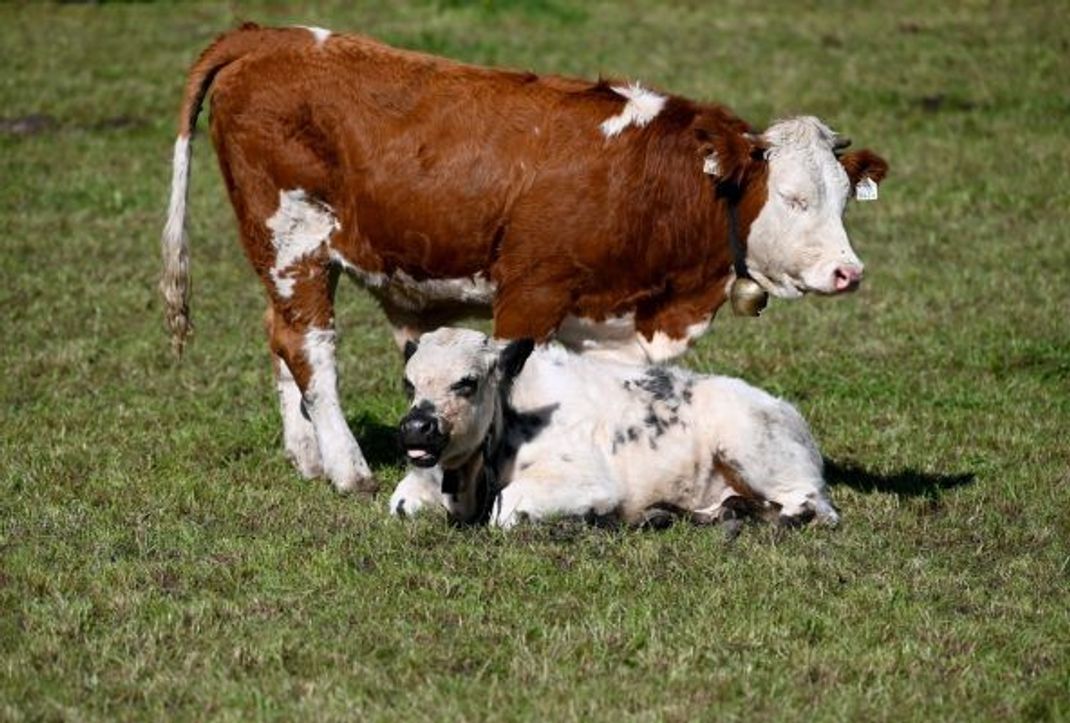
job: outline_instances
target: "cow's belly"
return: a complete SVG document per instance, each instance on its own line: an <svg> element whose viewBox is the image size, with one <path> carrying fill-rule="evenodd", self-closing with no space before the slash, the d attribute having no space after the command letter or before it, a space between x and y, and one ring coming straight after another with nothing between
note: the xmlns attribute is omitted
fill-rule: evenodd
<svg viewBox="0 0 1070 723"><path fill-rule="evenodd" d="M570 315L563 320L556 334L557 340L578 353L591 354L616 361L633 364L660 363L682 355L694 340L706 332L712 319L712 315L708 315L687 327L683 335L675 339L659 329L650 340L637 331L633 313L608 318L601 321Z"/></svg>
<svg viewBox="0 0 1070 723"><path fill-rule="evenodd" d="M334 260L342 266L351 277L390 307L403 311L416 313L427 312L456 307L491 308L497 288L494 282L481 273L459 278L439 278L418 280L400 269L390 274L367 271L351 263L340 254L333 254Z"/></svg>

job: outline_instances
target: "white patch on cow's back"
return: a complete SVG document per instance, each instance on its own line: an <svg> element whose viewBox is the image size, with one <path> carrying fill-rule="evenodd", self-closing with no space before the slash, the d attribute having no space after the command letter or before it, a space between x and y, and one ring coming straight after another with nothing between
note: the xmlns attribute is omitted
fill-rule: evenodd
<svg viewBox="0 0 1070 723"><path fill-rule="evenodd" d="M616 86L611 89L618 94L628 100L620 113L605 120L600 126L603 134L608 138L614 137L631 125L643 127L656 117L665 105L666 97L644 88L639 83L634 83L627 86Z"/></svg>
<svg viewBox="0 0 1070 723"><path fill-rule="evenodd" d="M330 206L309 198L303 189L298 188L288 191L280 191L279 209L264 223L272 232L272 241L276 257L270 273L280 297L289 298L292 294L295 280L292 276L294 265L308 255L314 253L327 243L332 233L341 227Z"/></svg>
<svg viewBox="0 0 1070 723"><path fill-rule="evenodd" d="M315 26L298 25L297 27L307 30L314 36L317 46L322 46L331 35L332 31L321 27Z"/></svg>

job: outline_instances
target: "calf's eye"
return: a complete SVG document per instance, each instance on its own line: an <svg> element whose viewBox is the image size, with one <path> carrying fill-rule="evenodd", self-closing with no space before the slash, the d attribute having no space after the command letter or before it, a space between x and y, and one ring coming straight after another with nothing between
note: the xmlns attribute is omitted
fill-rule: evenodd
<svg viewBox="0 0 1070 723"><path fill-rule="evenodd" d="M450 386L451 391L460 397L467 398L474 395L478 388L478 379L471 377L466 377Z"/></svg>
<svg viewBox="0 0 1070 723"><path fill-rule="evenodd" d="M411 400L414 398L415 390L413 383L409 379L405 378L403 382L404 391L408 399Z"/></svg>

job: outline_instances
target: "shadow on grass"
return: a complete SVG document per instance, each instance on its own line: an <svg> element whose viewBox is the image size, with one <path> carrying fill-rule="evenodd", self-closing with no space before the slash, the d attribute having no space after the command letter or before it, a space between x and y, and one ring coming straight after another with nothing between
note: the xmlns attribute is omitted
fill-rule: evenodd
<svg viewBox="0 0 1070 723"><path fill-rule="evenodd" d="M404 462L398 440L397 427L384 424L365 412L357 417L348 418L347 422L357 439L367 462L374 469L401 464Z"/></svg>
<svg viewBox="0 0 1070 723"><path fill-rule="evenodd" d="M838 462L825 457L825 474L828 484L834 486L843 485L862 492L882 492L891 493L904 497L918 497L937 498L943 491L975 483L976 475L971 472L956 474L930 474L911 469L905 469L889 474L874 473L851 461Z"/></svg>

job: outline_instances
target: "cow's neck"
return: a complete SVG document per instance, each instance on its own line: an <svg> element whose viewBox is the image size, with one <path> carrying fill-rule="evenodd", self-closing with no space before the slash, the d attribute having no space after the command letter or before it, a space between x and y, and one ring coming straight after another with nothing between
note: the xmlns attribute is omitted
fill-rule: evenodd
<svg viewBox="0 0 1070 723"><path fill-rule="evenodd" d="M495 405L494 418L479 449L457 468L443 470L442 493L447 496L447 505L451 522L461 525L480 525L488 522L494 500L499 490L498 477L502 444L504 437L502 403Z"/></svg>
<svg viewBox="0 0 1070 723"><path fill-rule="evenodd" d="M713 313L727 300L731 302L734 311L737 315L757 316L764 307L769 295L754 281L747 264L748 239L752 225L767 200L767 163L755 162L740 182L721 183L716 186L715 195L723 205L724 228L729 260L723 274L714 282L718 287L729 291L721 295Z"/></svg>

